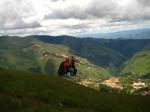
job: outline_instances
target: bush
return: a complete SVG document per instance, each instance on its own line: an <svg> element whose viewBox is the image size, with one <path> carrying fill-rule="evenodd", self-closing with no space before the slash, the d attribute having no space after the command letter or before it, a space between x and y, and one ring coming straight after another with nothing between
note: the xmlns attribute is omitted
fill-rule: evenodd
<svg viewBox="0 0 150 112"><path fill-rule="evenodd" d="M115 88L113 88L104 84L100 84L99 86L99 90L102 92L111 93L118 93L118 90Z"/></svg>
<svg viewBox="0 0 150 112"><path fill-rule="evenodd" d="M126 86L128 87L123 87L123 89L119 92L122 94L132 94L136 91L135 90L132 86Z"/></svg>

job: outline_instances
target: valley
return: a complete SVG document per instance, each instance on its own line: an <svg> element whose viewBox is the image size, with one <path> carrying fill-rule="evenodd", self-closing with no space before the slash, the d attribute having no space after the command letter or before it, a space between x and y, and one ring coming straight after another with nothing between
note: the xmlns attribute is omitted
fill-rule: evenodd
<svg viewBox="0 0 150 112"><path fill-rule="evenodd" d="M65 57L74 55L78 61L80 62L76 64L78 71L78 77L74 78L70 77L67 79L78 83L82 85L90 87L95 89L100 90L101 86L105 85L113 89L122 90L126 93L126 92L136 90L132 85L136 82L137 83L143 83L147 86L143 86L143 88L149 88L149 81L147 81L150 77L150 60L149 62L150 57L149 53L150 49L150 39L107 39L85 38L79 38L67 36L60 36L56 37L48 36L34 36L20 37L0 36L0 68L6 69L26 71L45 74L52 75L56 76L59 65L64 59ZM137 93L141 95L141 92Z"/></svg>

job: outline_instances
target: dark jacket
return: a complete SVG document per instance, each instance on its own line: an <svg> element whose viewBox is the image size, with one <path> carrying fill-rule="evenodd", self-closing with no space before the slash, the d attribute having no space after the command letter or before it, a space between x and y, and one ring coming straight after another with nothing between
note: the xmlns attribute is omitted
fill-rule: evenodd
<svg viewBox="0 0 150 112"><path fill-rule="evenodd" d="M64 60L60 65L58 71L58 75L61 76L62 76L68 73L68 70L69 66Z"/></svg>

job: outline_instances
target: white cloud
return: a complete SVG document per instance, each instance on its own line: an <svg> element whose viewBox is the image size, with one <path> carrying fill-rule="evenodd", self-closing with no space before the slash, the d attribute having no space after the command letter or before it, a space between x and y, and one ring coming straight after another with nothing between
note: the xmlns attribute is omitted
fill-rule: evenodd
<svg viewBox="0 0 150 112"><path fill-rule="evenodd" d="M145 27L150 27L150 4L149 0L0 0L0 34L19 35L42 34L61 35L65 35L63 34L69 35L82 32L96 32L112 30L116 30L132 28Z"/></svg>
<svg viewBox="0 0 150 112"><path fill-rule="evenodd" d="M31 8L32 6L29 1L17 0L11 1L13 0L3 0L1 1L0 2L0 8L1 6L0 15L0 29L2 30L6 29L4 30L10 29L8 30L13 29L19 29L30 28L39 27L40 25L41 24L37 22L39 21L30 20L32 21L28 21L24 20L32 16L34 12L35 11L31 12L32 8Z"/></svg>

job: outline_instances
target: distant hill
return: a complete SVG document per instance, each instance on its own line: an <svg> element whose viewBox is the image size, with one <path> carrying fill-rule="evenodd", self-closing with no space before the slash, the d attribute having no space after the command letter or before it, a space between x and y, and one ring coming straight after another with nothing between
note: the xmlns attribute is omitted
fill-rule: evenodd
<svg viewBox="0 0 150 112"><path fill-rule="evenodd" d="M131 30L127 30L115 32L100 33L89 33L85 34L87 33L83 34L79 34L75 36L82 37L92 37L97 38L112 39L150 39L150 28L145 29L147 28L143 29L139 29Z"/></svg>
<svg viewBox="0 0 150 112"><path fill-rule="evenodd" d="M134 75L141 76L145 76L149 75L150 78L150 51L146 51L148 52L140 52L134 56L124 64L122 71L123 74L127 74L128 73Z"/></svg>
<svg viewBox="0 0 150 112"><path fill-rule="evenodd" d="M149 112L150 110L149 106L150 102L150 97L123 95L109 94L101 93L92 89L88 88L63 79L58 77L43 75L33 74L33 73L14 71L0 69L0 111L5 112Z"/></svg>

